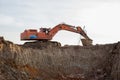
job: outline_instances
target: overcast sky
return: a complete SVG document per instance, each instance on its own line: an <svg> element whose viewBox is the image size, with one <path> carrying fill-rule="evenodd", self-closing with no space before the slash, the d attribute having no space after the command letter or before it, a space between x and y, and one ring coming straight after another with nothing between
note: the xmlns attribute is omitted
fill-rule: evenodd
<svg viewBox="0 0 120 80"><path fill-rule="evenodd" d="M14 42L15 43L22 43L24 42L20 41L20 33L24 31L26 29L33 28L38 29L41 27L51 27L51 28L58 24L63 22L71 25L84 27L85 25L85 28L89 37L92 39L94 44L102 44L118 42L120 39L119 35L120 33L119 29L120 27L120 0L0 0L0 36L4 36L5 38L6 39ZM78 44L80 38L81 38L78 34L66 31L59 31L55 36L53 39L54 41L58 41L62 43L63 45L65 44L74 45Z"/></svg>

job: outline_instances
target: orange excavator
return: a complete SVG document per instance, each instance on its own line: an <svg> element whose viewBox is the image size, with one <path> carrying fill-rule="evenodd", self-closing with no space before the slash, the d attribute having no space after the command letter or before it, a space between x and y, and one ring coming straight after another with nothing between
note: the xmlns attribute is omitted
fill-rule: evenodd
<svg viewBox="0 0 120 80"><path fill-rule="evenodd" d="M21 40L31 40L44 41L44 42L47 41L45 42L52 40L52 39L57 32L61 30L64 30L74 32L79 34L83 36L85 38L80 40L82 40L82 42L83 46L87 46L92 45L92 41L87 35L82 28L78 26L78 27L73 26L66 24L58 24L58 25L51 29L49 28L40 28L40 29L39 33L36 29L32 29L26 30L22 33L21 34Z"/></svg>

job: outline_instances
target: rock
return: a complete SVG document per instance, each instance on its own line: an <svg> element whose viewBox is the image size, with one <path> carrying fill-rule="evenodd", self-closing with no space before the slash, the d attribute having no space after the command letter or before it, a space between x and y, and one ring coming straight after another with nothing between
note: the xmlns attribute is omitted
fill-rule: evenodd
<svg viewBox="0 0 120 80"><path fill-rule="evenodd" d="M120 80L120 45L119 41L118 43L102 45L87 46L83 47L84 46L78 46L52 47L40 47L34 48L34 46L33 45L25 47L24 45L20 45L20 46L9 41L5 41L0 43L0 80ZM38 46L40 45L35 44Z"/></svg>

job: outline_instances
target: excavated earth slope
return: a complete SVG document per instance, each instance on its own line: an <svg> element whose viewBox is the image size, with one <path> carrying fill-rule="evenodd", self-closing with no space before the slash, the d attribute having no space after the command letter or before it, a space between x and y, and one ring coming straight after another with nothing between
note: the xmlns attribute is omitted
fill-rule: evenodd
<svg viewBox="0 0 120 80"><path fill-rule="evenodd" d="M26 47L14 44L12 42L6 41L0 41L0 80L120 80L120 43L102 45L88 46L90 47L75 46L57 47L53 47L49 46L47 47L41 48L42 46L39 48Z"/></svg>

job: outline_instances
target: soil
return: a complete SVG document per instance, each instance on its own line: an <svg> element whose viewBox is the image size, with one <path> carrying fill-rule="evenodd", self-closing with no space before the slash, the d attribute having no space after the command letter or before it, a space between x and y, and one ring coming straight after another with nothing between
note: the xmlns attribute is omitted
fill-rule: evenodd
<svg viewBox="0 0 120 80"><path fill-rule="evenodd" d="M53 44L49 43L38 43L34 45L29 43L29 44L20 45L12 43L13 42L2 40L0 40L0 80L120 80L120 42L115 43L111 44L100 45L88 46L63 46L61 47L57 45L58 46L53 46Z"/></svg>

